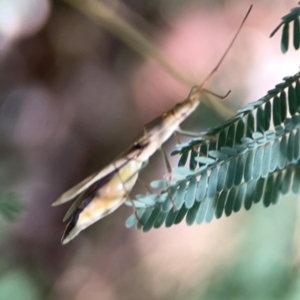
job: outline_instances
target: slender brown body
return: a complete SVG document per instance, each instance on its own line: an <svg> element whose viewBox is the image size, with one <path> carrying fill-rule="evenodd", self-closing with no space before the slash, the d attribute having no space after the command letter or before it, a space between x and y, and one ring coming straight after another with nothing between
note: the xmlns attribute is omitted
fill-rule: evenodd
<svg viewBox="0 0 300 300"><path fill-rule="evenodd" d="M65 216L64 221L71 217L71 219L67 226L62 239L62 243L65 244L75 237L81 231L115 210L125 201L137 180L138 174L142 167L157 150L161 148L162 144L175 132L179 129L179 125L196 109L200 102L200 96L202 92L215 94L204 89L205 85L216 71L225 57L236 38L240 30L251 10L251 6L232 41L217 65L201 85L193 87L188 98L175 106L170 110L151 122L145 125L144 129L137 139L129 146L129 148L104 169L99 172L94 174L81 182L58 198L53 204L55 206L71 200L75 200Z"/></svg>
<svg viewBox="0 0 300 300"><path fill-rule="evenodd" d="M67 226L62 239L62 243L65 244L75 237L81 231L112 212L124 203L137 180L138 174L142 167L148 160L177 129L181 122L194 111L199 102L189 98L178 104L172 109L151 122L145 125L144 130L132 145L121 155L105 168L98 173L94 174L81 182L70 190L66 192L53 203L54 206L64 203L71 200L76 200L65 215L64 221L71 217L71 219Z"/></svg>

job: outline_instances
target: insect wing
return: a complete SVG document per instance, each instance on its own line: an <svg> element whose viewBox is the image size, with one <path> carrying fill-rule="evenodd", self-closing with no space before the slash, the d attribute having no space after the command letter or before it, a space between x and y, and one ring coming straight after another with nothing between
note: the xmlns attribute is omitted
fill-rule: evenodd
<svg viewBox="0 0 300 300"><path fill-rule="evenodd" d="M63 219L63 222L67 220L76 210L82 211L92 200L99 189L101 189L118 171L118 169L115 169L115 170L103 177L91 185L84 191L79 196L69 209Z"/></svg>
<svg viewBox="0 0 300 300"><path fill-rule="evenodd" d="M123 163L120 168L116 168L111 172L97 181L80 194L68 211L64 218L64 221L71 217L71 219L67 226L62 239L62 243L66 244L76 236L83 230L117 209L125 200L136 181L142 162L133 158L127 159L122 159Z"/></svg>
<svg viewBox="0 0 300 300"><path fill-rule="evenodd" d="M127 163L129 158L125 157L127 158L118 159L116 162L109 165L105 168L99 172L95 173L82 181L66 192L59 197L56 201L52 203L52 206L56 206L72 200L90 187L94 184L100 181L108 175L114 172L125 164Z"/></svg>

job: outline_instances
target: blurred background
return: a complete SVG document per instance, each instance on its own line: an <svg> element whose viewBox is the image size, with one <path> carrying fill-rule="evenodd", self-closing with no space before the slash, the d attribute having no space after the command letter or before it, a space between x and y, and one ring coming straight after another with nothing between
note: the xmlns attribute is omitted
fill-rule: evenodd
<svg viewBox="0 0 300 300"><path fill-rule="evenodd" d="M143 125L167 110L186 97L190 88L163 69L156 60L143 58L101 26L97 25L88 17L61 0L0 0L0 7L0 210L3 214L0 219L0 300L70 299L81 300L146 299L300 299L299 205L297 199L287 196L277 206L264 209L260 203L249 212L242 212L207 225L188 227L185 223L168 229L162 228L147 233L125 228L124 223L132 210L124 205L118 210L81 233L77 238L65 246L60 243L65 224L61 221L69 205L52 208L51 203L65 191L89 175L105 166L117 155L122 152L142 129ZM255 1L199 0L173 1L161 0L113 0L106 3L115 13L143 32L180 71L200 83L216 64L231 40L251 3L255 5L241 33L219 71L209 84L209 89L224 95L230 88L233 92L223 102L232 114L247 103L261 97L285 76L296 74L299 69L299 54L292 49L283 56L280 51L280 32L271 40L269 34L298 1L266 0ZM182 127L200 132L219 123L226 114L207 106L202 105ZM160 155L155 155L140 176L147 182L163 177L167 172ZM166 146L168 153L176 144L172 137ZM131 195L144 191L138 184ZM176 156L172 161L176 166Z"/></svg>

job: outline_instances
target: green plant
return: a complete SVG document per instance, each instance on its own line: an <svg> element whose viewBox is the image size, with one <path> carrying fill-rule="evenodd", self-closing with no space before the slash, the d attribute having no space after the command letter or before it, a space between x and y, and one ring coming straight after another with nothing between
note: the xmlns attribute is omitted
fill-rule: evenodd
<svg viewBox="0 0 300 300"><path fill-rule="evenodd" d="M212 222L214 217L218 219L224 214L229 217L233 212L238 212L243 206L248 211L254 204L262 201L265 207L278 203L280 197L291 191L296 195L299 193L300 175L299 161L300 157L300 72L291 77L285 77L283 82L278 84L263 97L257 101L250 103L244 108L239 110L236 115L224 122L202 133L200 138L191 139L188 143L178 145L171 155L180 155L178 167L173 169L173 174L174 181L161 180L152 182L152 187L162 189L159 195L150 193L143 195L138 195L135 204L138 209L139 223L135 215L131 215L126 222L126 227L136 226L146 232L153 228L158 228L164 224L168 227L179 223L185 218L188 225ZM283 24L282 47L282 52L286 52L288 48L289 23L294 21L294 48L299 49L299 20L300 8L294 8L291 13L283 17L283 20L270 36L273 36ZM213 140L205 139L205 135L214 136ZM174 200L174 206L170 200L170 196Z"/></svg>
<svg viewBox="0 0 300 300"><path fill-rule="evenodd" d="M269 37L273 37L276 32L283 26L281 42L281 50L284 54L288 51L289 41L289 26L293 21L293 44L295 49L298 50L300 46L300 25L299 21L300 11L300 7L296 7L292 9L291 9L290 13L282 17L282 21L274 30Z"/></svg>

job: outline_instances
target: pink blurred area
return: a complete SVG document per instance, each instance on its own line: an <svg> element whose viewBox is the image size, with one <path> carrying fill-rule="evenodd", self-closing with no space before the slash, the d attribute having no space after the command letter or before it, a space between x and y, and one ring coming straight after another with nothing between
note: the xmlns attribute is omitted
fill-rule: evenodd
<svg viewBox="0 0 300 300"><path fill-rule="evenodd" d="M53 209L50 204L62 193L73 185L106 165L129 144L142 129L143 125L167 110L187 96L189 88L172 77L155 61L142 59L109 33L61 1L23 0L0 1L0 16L5 15L0 24L2 46L0 50L1 98L0 116L1 136L1 156L0 175L3 188L13 192L26 207L17 222L4 224L5 235L0 244L0 248L12 265L19 263L29 264L48 288L48 299L183 299L192 292L203 293L213 271L234 258L243 231L241 227L245 213L198 227L187 227L184 222L179 226L168 229L158 229L146 234L132 229L125 229L124 222L131 212L130 208L123 207L83 232L67 246L61 246L60 241L64 226L61 221L68 205ZM166 57L195 79L195 83L201 82L216 64L231 40L251 3L250 1L226 1L222 4L207 5L191 1L181 5L173 4L130 1L131 8L152 24L150 36ZM209 85L210 90L224 95L230 88L233 92L225 102L235 110L261 97L285 76L292 75L299 70L294 51L290 50L288 57L281 54L279 44L280 34L269 40L269 34L295 3L291 1L255 1L253 10L240 35L220 69ZM160 157L156 155L142 175L148 181L160 178L167 172ZM205 118L196 122L199 131L216 124L219 120L214 113L203 106ZM128 15L128 21L140 28L138 20ZM132 194L143 191L140 186ZM171 140L168 149L176 144Z"/></svg>
<svg viewBox="0 0 300 300"><path fill-rule="evenodd" d="M0 22L1 44L2 50L4 46L10 47L11 42L28 36L32 36L42 28L47 20L50 12L50 4L49 0L5 0L0 2Z"/></svg>

